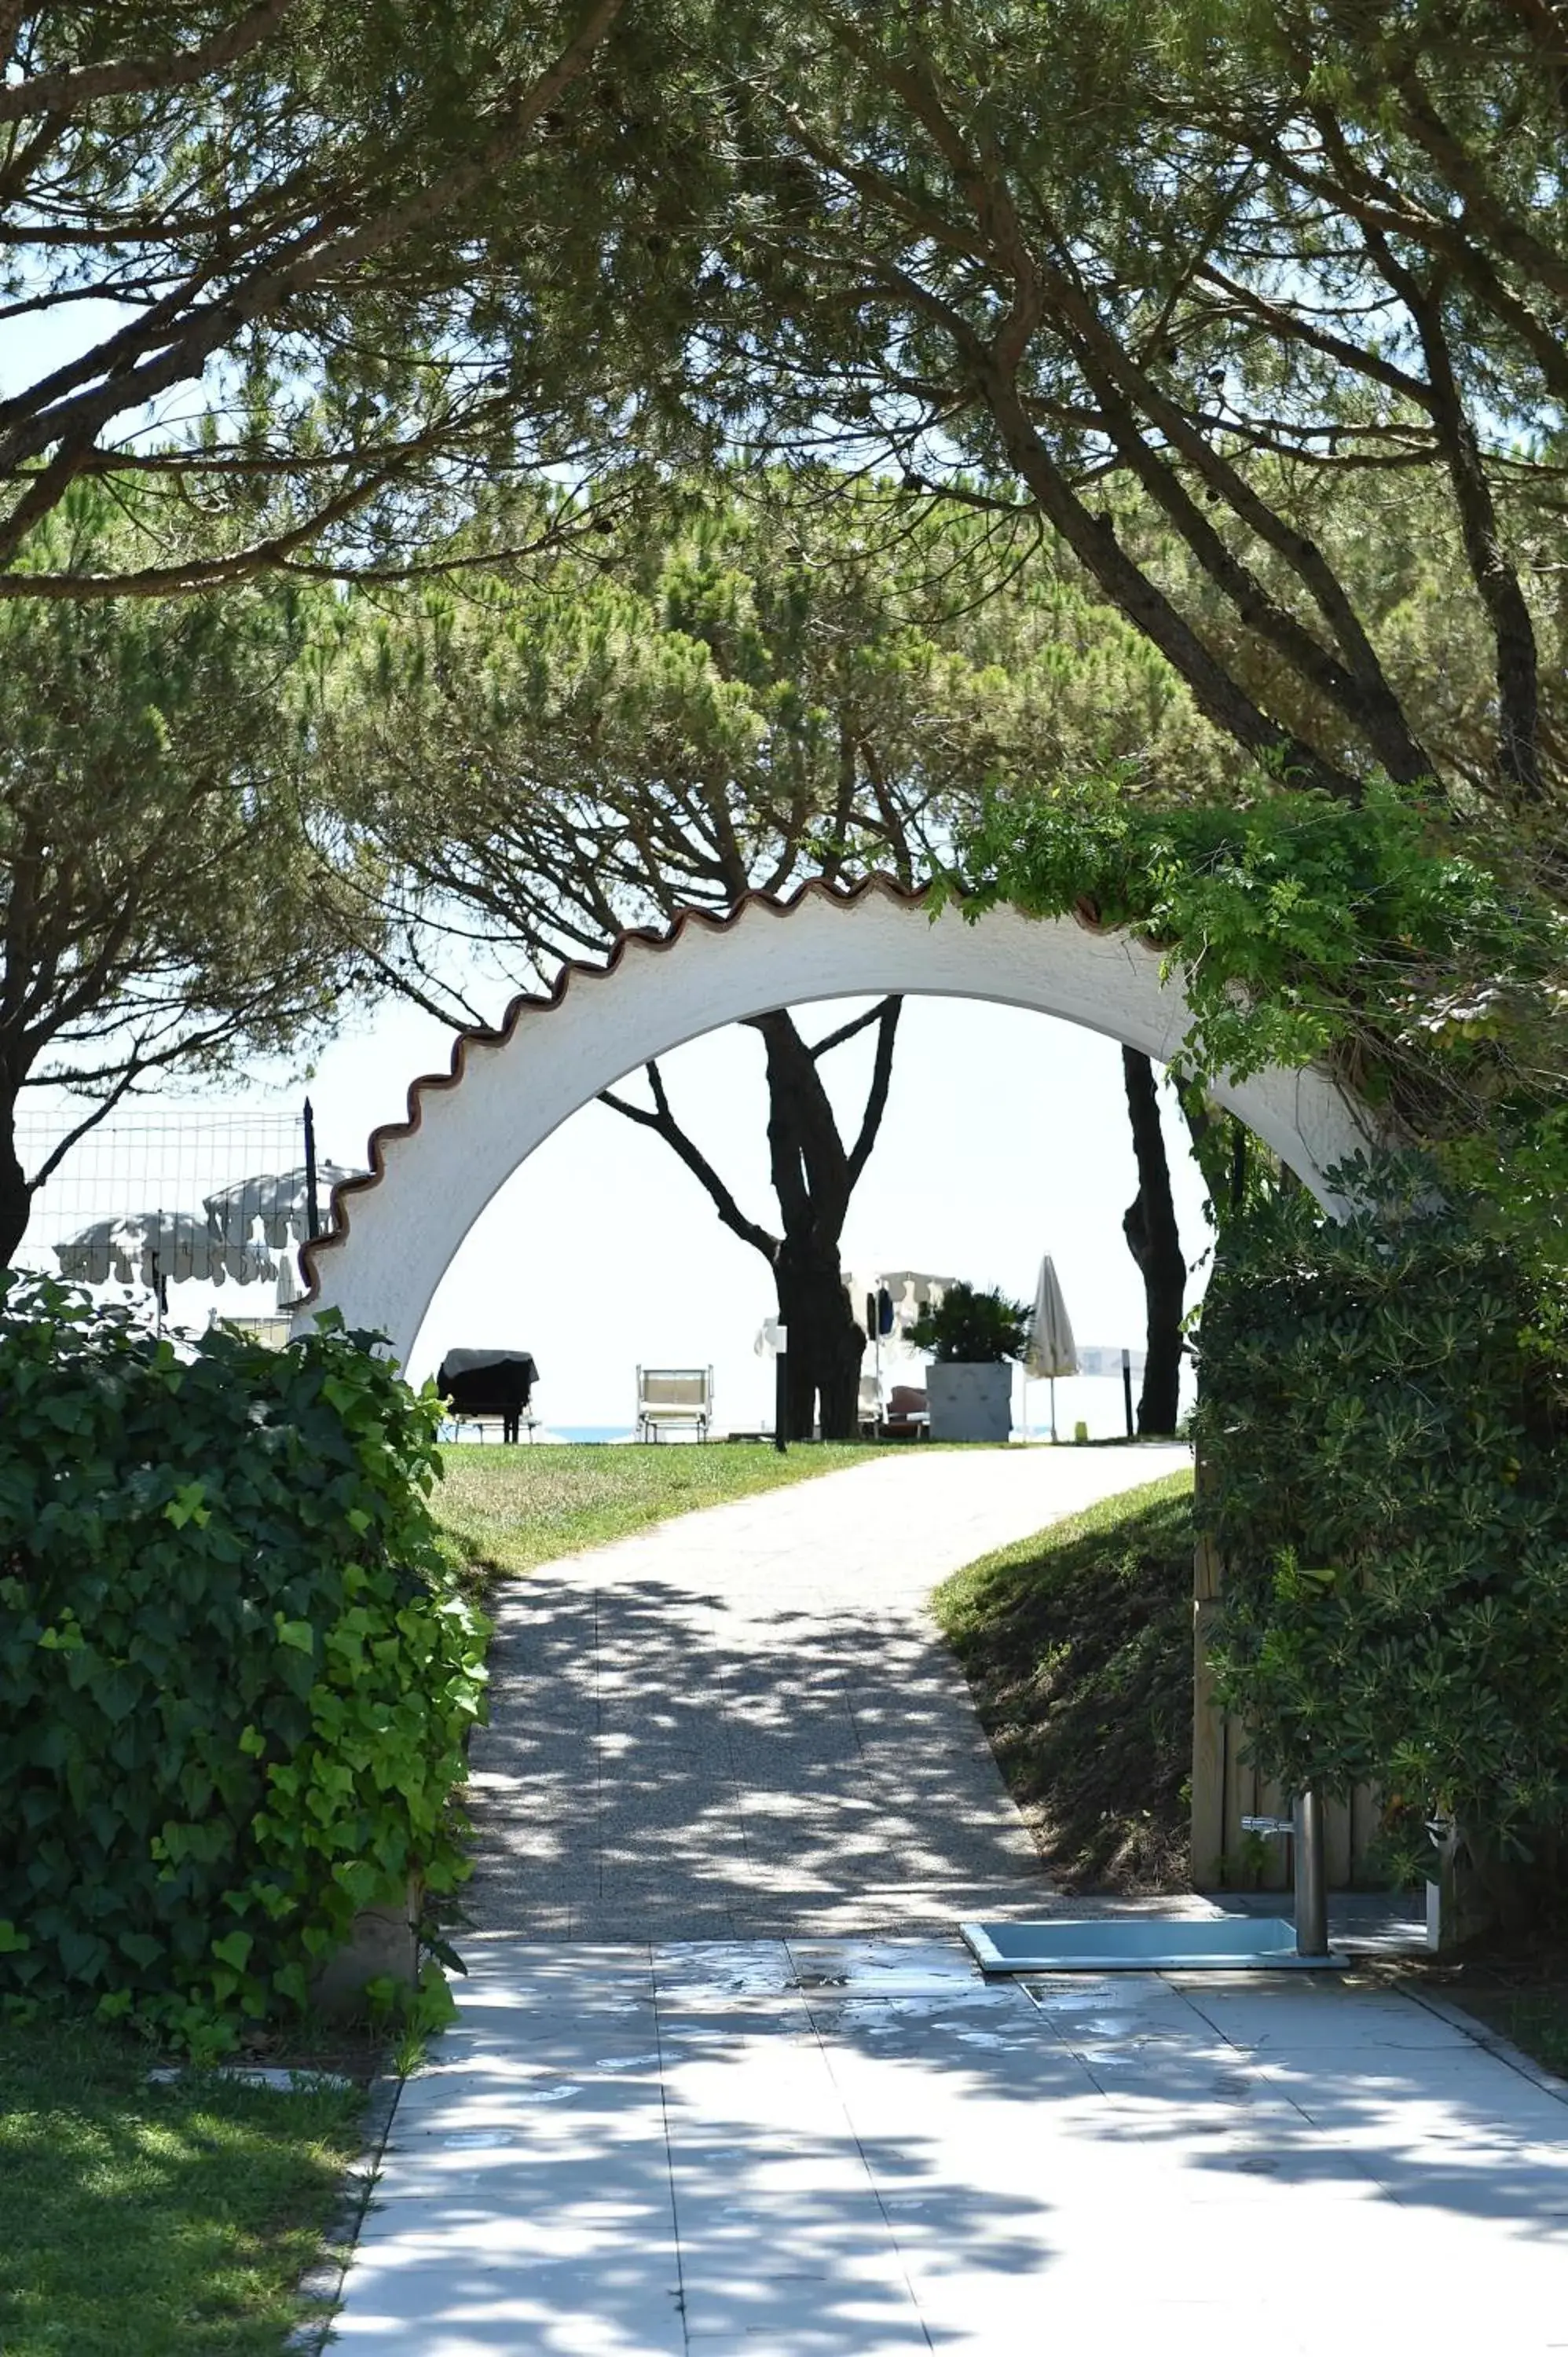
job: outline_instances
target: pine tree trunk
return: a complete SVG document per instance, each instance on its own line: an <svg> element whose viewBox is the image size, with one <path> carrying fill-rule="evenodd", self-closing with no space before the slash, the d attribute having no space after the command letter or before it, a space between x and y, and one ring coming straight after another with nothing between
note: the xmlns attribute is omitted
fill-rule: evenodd
<svg viewBox="0 0 1568 2357"><path fill-rule="evenodd" d="M1150 1060L1137 1050L1122 1048L1123 1074L1139 1178L1138 1193L1123 1217L1123 1232L1144 1282L1147 1359L1137 1417L1139 1435L1174 1435L1178 1421L1182 1319L1187 1274L1176 1219L1155 1079Z"/></svg>
<svg viewBox="0 0 1568 2357"><path fill-rule="evenodd" d="M780 1317L788 1330L788 1438L809 1439L818 1420L823 1439L853 1439L858 1425L858 1383L865 1340L843 1290L838 1248L854 1180L815 1060L787 1011L779 1010L757 1019L768 1059L770 1165L783 1224L774 1269Z"/></svg>
<svg viewBox="0 0 1568 2357"><path fill-rule="evenodd" d="M702 1182L726 1227L767 1258L774 1272L779 1318L788 1331L783 1437L809 1440L819 1424L825 1439L854 1439L858 1432L860 1372L866 1340L845 1294L839 1265L839 1243L853 1191L877 1135L886 1104L901 999L894 995L811 1047L802 1039L787 1008L748 1018L766 1042L769 1103L768 1135L772 1180L781 1216L781 1234L746 1217L718 1174L674 1118L656 1060L646 1066L653 1106L640 1107L607 1090L600 1099L625 1117L658 1132ZM872 1025L877 1029L875 1060L858 1135L846 1149L817 1060Z"/></svg>
<svg viewBox="0 0 1568 2357"><path fill-rule="evenodd" d="M836 1238L829 1244L809 1235L794 1239L786 1234L775 1266L779 1316L788 1331L786 1438L796 1441L811 1439L819 1415L822 1439L854 1439L858 1426L858 1386L865 1337L855 1322L842 1281Z"/></svg>

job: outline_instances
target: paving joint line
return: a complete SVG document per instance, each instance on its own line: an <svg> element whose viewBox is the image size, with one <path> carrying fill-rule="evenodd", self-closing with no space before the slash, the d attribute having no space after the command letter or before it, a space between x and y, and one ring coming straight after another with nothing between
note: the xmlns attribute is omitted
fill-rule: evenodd
<svg viewBox="0 0 1568 2357"><path fill-rule="evenodd" d="M925 2346L933 2351L936 2346L908 2267L908 2263L852 2113L818 2022L811 1988L800 1986L800 1967L795 1958L793 1943L788 1938L783 1943L814 2040L854 2147L897 2265ZM868 1996L875 1997L876 1991L866 1991Z"/></svg>
<svg viewBox="0 0 1568 2357"><path fill-rule="evenodd" d="M669 2098L663 2045L660 1977L655 1943L649 1943L649 1953L655 2040L659 2057L660 2099L671 2207L672 2244L677 2278L677 2306L684 2348L690 2352L690 2321L687 2304L678 2195L676 2190L673 2147L671 2130Z"/></svg>

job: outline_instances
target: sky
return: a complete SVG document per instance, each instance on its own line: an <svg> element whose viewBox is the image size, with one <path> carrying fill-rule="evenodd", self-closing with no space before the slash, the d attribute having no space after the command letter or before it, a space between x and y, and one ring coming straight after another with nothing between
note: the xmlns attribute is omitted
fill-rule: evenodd
<svg viewBox="0 0 1568 2357"><path fill-rule="evenodd" d="M1143 1345L1143 1286L1120 1229L1136 1183L1116 1043L1035 1012L948 999L908 998L901 1021L888 1104L877 1146L852 1203L842 1251L846 1269L918 1268L1033 1298L1041 1254L1051 1254L1079 1344ZM776 1303L764 1259L722 1226L704 1192L660 1140L596 1103L562 1125L498 1193L456 1254L417 1340L409 1372L421 1381L452 1347L528 1349L542 1371L534 1405L547 1426L630 1426L638 1364L714 1366L717 1429L757 1429L771 1418L773 1367L753 1346ZM674 1111L750 1215L769 1225L777 1211L768 1179L762 1043L754 1032L732 1026L688 1044L661 1063ZM402 1118L408 1082L419 1072L446 1070L450 1033L411 1007L386 1007L321 1052L309 1084L322 1155L358 1166L374 1125ZM1189 1264L1208 1251L1202 1190L1174 1104L1163 1092L1178 1222ZM1112 1379L1077 1379L1058 1383L1058 1427L1067 1437L1080 1417L1097 1437L1123 1429L1122 1386ZM825 1061L843 1126L856 1123L874 1049L868 1033ZM802 1009L805 1035L822 1038L865 1001ZM1043 1424L1048 1412L1047 1385L1017 1382L1014 1412Z"/></svg>

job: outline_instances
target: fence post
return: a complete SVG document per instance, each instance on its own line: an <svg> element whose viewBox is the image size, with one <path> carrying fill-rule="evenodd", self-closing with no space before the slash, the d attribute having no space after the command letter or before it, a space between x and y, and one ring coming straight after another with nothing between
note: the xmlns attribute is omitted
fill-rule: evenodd
<svg viewBox="0 0 1568 2357"><path fill-rule="evenodd" d="M313 1107L308 1096L304 1100L303 1115L306 1179L306 1206L307 1239L314 1242L319 1235L317 1154Z"/></svg>

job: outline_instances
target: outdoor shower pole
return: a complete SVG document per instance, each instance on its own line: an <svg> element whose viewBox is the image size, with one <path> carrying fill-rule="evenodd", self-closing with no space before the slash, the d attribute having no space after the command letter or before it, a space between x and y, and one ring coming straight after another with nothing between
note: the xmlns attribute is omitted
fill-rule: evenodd
<svg viewBox="0 0 1568 2357"><path fill-rule="evenodd" d="M1322 1797L1316 1788L1305 1788L1295 1796L1294 1835L1294 1905L1297 1954L1305 1957L1325 1957L1328 1951Z"/></svg>

